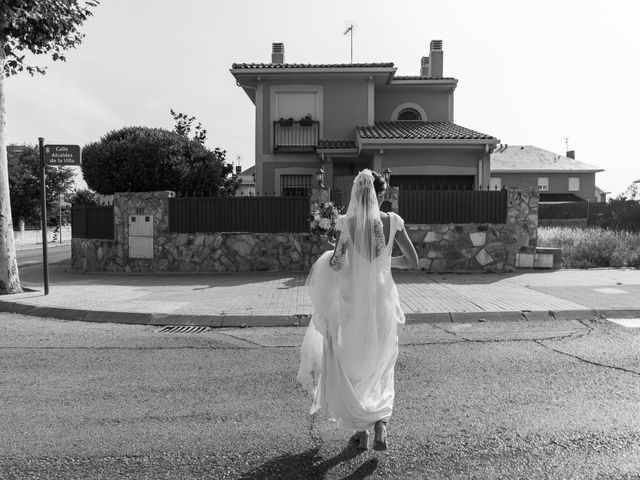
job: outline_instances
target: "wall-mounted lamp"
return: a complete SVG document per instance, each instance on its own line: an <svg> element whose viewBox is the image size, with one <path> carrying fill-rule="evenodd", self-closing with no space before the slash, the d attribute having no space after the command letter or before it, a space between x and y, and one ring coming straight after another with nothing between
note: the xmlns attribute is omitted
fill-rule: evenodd
<svg viewBox="0 0 640 480"><path fill-rule="evenodd" d="M391 171L388 167L384 169L382 173L386 183L387 183L387 186L390 186Z"/></svg>
<svg viewBox="0 0 640 480"><path fill-rule="evenodd" d="M323 185L324 175L324 171L321 167L316 173L316 179L318 183L318 184L321 188L325 188L324 183Z"/></svg>

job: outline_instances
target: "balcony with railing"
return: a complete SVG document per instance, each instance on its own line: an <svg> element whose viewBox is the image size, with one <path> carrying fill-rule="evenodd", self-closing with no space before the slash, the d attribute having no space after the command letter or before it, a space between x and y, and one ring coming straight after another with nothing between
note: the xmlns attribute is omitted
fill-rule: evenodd
<svg viewBox="0 0 640 480"><path fill-rule="evenodd" d="M274 152L312 152L317 149L319 136L319 121L309 120L311 121L293 121L284 119L282 120L273 122L273 148Z"/></svg>

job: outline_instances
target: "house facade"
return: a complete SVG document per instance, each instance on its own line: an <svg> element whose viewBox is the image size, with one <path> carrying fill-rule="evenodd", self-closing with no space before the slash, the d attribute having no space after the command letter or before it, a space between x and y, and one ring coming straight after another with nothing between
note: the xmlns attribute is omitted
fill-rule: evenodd
<svg viewBox="0 0 640 480"><path fill-rule="evenodd" d="M393 63L317 64L284 63L284 44L273 44L271 63L234 63L230 72L255 106L256 123L255 146L255 187L258 194L293 195L307 195L316 184L316 173L321 167L324 172L324 184L332 189L337 201L345 206L354 176L365 167L381 172L388 167L392 172L391 185L414 189L487 189L490 182L490 155L499 141L495 137L454 124L454 96L457 80L443 75L443 53L441 41L431 41L429 56L421 58L420 75L398 77Z"/></svg>
<svg viewBox="0 0 640 480"><path fill-rule="evenodd" d="M491 155L491 189L495 188L527 186L537 186L539 190L541 203L573 202L580 201L600 202L606 200L606 192L596 187L595 173L605 171L592 165L576 160L574 151L568 151L566 157L531 145L500 145Z"/></svg>
<svg viewBox="0 0 640 480"><path fill-rule="evenodd" d="M255 181L255 169L254 165L243 171L240 166L236 166L236 173L240 181L240 184L236 192L235 196L243 197L246 196L256 196Z"/></svg>

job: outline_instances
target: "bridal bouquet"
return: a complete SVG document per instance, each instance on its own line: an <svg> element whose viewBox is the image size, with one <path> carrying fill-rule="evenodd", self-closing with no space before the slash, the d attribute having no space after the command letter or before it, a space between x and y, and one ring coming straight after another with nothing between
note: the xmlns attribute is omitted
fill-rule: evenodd
<svg viewBox="0 0 640 480"><path fill-rule="evenodd" d="M333 237L335 224L340 212L341 208L337 207L333 202L324 202L326 203L321 203L316 207L313 208L309 218L311 233L324 236Z"/></svg>

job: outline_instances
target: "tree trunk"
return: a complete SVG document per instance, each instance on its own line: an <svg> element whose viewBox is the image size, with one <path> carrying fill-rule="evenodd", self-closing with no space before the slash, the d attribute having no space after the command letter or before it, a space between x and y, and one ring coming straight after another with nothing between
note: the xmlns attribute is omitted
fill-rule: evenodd
<svg viewBox="0 0 640 480"><path fill-rule="evenodd" d="M4 70L5 61L4 48L4 42L0 39L0 294L9 294L22 292L20 285L15 248L13 227L11 213L7 155L5 131L6 119L4 81L5 77Z"/></svg>

